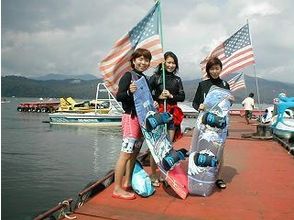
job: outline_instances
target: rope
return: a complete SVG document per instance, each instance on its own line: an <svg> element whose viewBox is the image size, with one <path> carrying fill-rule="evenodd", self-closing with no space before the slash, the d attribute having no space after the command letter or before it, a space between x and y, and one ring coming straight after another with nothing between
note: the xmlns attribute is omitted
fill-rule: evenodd
<svg viewBox="0 0 294 220"><path fill-rule="evenodd" d="M68 219L73 220L71 219L76 219L77 217L75 216L71 217L67 215L71 213L69 212L66 213L65 210L66 208L70 207L69 201L67 200L62 201L64 202L59 203L59 205L63 205L63 208L62 208L58 217L58 219L63 216Z"/></svg>

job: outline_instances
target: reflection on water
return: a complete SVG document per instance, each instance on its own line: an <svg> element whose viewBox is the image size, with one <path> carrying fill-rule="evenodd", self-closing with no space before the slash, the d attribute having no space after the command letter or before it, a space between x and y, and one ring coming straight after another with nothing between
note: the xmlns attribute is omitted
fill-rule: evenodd
<svg viewBox="0 0 294 220"><path fill-rule="evenodd" d="M89 183L103 176L108 171L114 167L120 149L121 141L121 133L120 128L106 128L78 126L51 126L47 123L41 122L48 120L48 114L40 113L25 113L16 111L16 105L23 100L13 100L9 103L1 106L2 138L2 155L1 159L2 167L2 215L3 219L31 219L36 215L54 206L65 199L70 197L75 198L78 192Z"/></svg>
<svg viewBox="0 0 294 220"><path fill-rule="evenodd" d="M121 132L120 128L114 129L115 128L109 129L105 128L98 131L98 135L93 138L93 172L98 176L100 174L105 172L105 167L109 167L113 168L114 166L114 162L117 159L120 147L120 142L122 141L118 141L118 136L120 139L120 132ZM101 141L99 137L102 135L106 135L108 138L107 142L103 147L103 155L101 152ZM105 166L101 166L101 161L104 165Z"/></svg>
<svg viewBox="0 0 294 220"><path fill-rule="evenodd" d="M109 128L103 127L70 126L56 125L50 126L50 124L41 122L48 120L48 114L44 113L25 113L16 111L16 105L20 102L24 102L20 99L11 99L10 103L1 106L2 138L1 148L2 154L1 160L2 176L2 218L12 220L27 219L31 219L39 213L49 209L65 199L70 197L75 198L78 192L84 188L88 183L98 179L106 174L109 170L114 168L121 146L121 129L114 127ZM185 119L183 123L183 127L192 127L195 119ZM146 149L146 142L143 146L143 150ZM34 101L32 100L26 99L26 101Z"/></svg>

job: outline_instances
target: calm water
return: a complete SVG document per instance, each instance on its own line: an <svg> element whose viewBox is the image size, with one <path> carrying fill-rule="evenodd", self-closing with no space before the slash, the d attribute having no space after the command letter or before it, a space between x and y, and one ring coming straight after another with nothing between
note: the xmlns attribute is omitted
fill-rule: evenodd
<svg viewBox="0 0 294 220"><path fill-rule="evenodd" d="M120 150L121 142L120 128L107 128L75 126L61 126L55 125L51 126L47 123L41 122L48 119L48 114L42 113L24 113L16 111L16 105L21 102L28 101L33 101L33 99L10 98L10 103L1 105L1 115L2 137L1 142L2 194L2 218L10 220L30 219L56 205L61 201L71 197L75 199L78 192L85 187L88 183L105 175L109 170L113 168ZM183 127L190 126L194 119L185 119Z"/></svg>
<svg viewBox="0 0 294 220"><path fill-rule="evenodd" d="M1 105L1 122L2 129L1 150L2 174L1 178L2 202L2 218L11 220L30 219L39 213L44 211L54 206L64 199L71 197L75 198L78 192L90 182L97 179L114 167L120 148L121 139L120 134L120 128L111 129L94 127L51 126L47 123L42 123L43 120L48 120L48 114L40 113L22 113L16 111L16 104L25 101L30 101L33 99L24 99L10 98L11 103Z"/></svg>

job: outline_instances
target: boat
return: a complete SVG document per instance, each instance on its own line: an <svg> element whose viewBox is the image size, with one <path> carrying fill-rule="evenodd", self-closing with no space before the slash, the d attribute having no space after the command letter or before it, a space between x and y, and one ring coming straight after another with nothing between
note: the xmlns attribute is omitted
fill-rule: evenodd
<svg viewBox="0 0 294 220"><path fill-rule="evenodd" d="M90 125L109 126L120 126L121 124L121 114L112 114L111 112L107 114L102 114L90 112L88 113L55 113L49 114L50 124L54 124L73 125Z"/></svg>
<svg viewBox="0 0 294 220"><path fill-rule="evenodd" d="M195 110L192 106L187 103L182 103L180 102L177 104L180 109L181 107L181 109L183 113L185 118L196 118L198 115L198 111Z"/></svg>
<svg viewBox="0 0 294 220"><path fill-rule="evenodd" d="M62 125L83 125L106 126L121 126L121 121L123 110L119 102L115 98L105 85L104 83L98 83L96 91L96 96L95 100L78 103L71 98L63 99L60 106L59 111L55 113L49 114L49 123L55 125L57 124Z"/></svg>
<svg viewBox="0 0 294 220"><path fill-rule="evenodd" d="M10 100L8 100L4 98L5 99L1 99L1 104L5 104L10 103Z"/></svg>
<svg viewBox="0 0 294 220"><path fill-rule="evenodd" d="M46 113L54 112L58 109L60 102L55 100L50 100L46 101L42 100L44 101L29 102L19 103L17 106L17 111L22 112L29 112Z"/></svg>
<svg viewBox="0 0 294 220"><path fill-rule="evenodd" d="M238 116L232 116L230 121L229 134L226 144L224 167L224 179L227 183L227 189L222 191L216 190L210 197L192 196L188 196L186 200L180 199L173 191L170 186L163 184L157 188L153 196L146 198L137 197L136 199L127 201L119 199L112 198L114 175L114 171L105 172L105 176L90 184L78 192L76 199L68 198L60 202L56 202L56 206L41 214L36 216L35 220L51 219L71 219L75 218L80 220L93 219L139 219L143 220L156 219L263 219L294 219L294 189L294 175L292 175L294 167L293 158L287 152L278 142L270 140L262 140L243 138L242 134L255 131L255 126L245 124L244 120ZM189 148L192 138L189 134L177 140L174 144L175 148ZM145 152L140 155L139 160L146 162L148 157ZM145 163L144 169L150 173L150 167Z"/></svg>
<svg viewBox="0 0 294 220"><path fill-rule="evenodd" d="M94 106L92 109L90 106L90 102L88 101L76 102L72 97L62 98L64 97L60 98L60 103L59 108L55 111L58 112L75 113L79 113L94 112Z"/></svg>
<svg viewBox="0 0 294 220"><path fill-rule="evenodd" d="M289 140L294 138L294 115L293 111L294 107L294 97L287 97L284 93L280 93L282 94L279 94L278 98L274 100L275 107L276 111L276 115L274 116L272 120L272 124L273 134L281 138L287 139Z"/></svg>

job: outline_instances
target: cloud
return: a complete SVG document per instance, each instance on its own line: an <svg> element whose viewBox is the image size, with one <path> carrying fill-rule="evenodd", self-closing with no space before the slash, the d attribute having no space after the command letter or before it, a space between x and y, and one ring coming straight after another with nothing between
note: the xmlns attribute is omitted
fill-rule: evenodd
<svg viewBox="0 0 294 220"><path fill-rule="evenodd" d="M269 3L267 2L260 2L258 3L254 3L251 5L249 5L242 10L240 14L241 17L245 17L260 16L266 16L275 15L280 13L282 12L275 7Z"/></svg>
<svg viewBox="0 0 294 220"><path fill-rule="evenodd" d="M147 12L153 6L153 1L115 0L89 0L85 1L79 0L45 0L41 1L33 0L2 0L2 75L17 74L25 76L40 75L49 73L78 74L90 73L101 77L97 67L98 62L108 53L114 42L133 27ZM165 50L172 50L178 55L180 66L180 75L184 80L200 78L199 63L212 49L239 29L249 20L250 27L256 60L256 66L257 74L266 79L288 82L290 78L294 82L293 76L292 59L294 52L294 45L292 41L294 33L294 16L292 12L292 1L288 0L257 2L253 0L214 0L210 1L200 0L183 0L181 1L163 1L163 40ZM253 72L250 68L243 71ZM276 76L279 72L284 72L277 77Z"/></svg>

